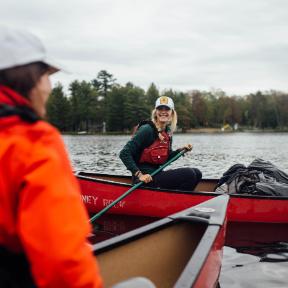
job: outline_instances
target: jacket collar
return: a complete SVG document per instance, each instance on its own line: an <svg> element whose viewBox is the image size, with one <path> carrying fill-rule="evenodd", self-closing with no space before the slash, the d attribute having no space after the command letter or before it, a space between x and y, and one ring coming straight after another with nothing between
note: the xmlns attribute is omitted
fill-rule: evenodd
<svg viewBox="0 0 288 288"><path fill-rule="evenodd" d="M0 85L0 105L3 104L5 104L11 106L26 106L31 107L30 102L25 98L19 94L15 91L6 86L2 85Z"/></svg>

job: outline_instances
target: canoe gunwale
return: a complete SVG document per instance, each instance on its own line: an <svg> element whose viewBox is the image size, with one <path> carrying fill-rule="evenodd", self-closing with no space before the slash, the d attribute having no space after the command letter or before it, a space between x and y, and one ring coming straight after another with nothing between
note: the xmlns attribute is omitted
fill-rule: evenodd
<svg viewBox="0 0 288 288"><path fill-rule="evenodd" d="M206 194L204 195L218 196L222 195L224 194L215 192L207 191L189 191L173 189L156 188L146 187L148 186L143 186L138 188L138 189L142 189L155 192L159 191L160 192L165 192L181 194L201 195ZM76 175L78 179L96 182L104 184L108 184L118 186L123 186L127 187L127 190L134 186L130 184L103 179L97 179L92 177L80 175ZM209 181L214 181L214 179L206 179ZM102 176L107 176L104 174L99 174ZM113 175L106 175L109 176L113 177ZM116 176L119 177L119 176L120 175Z"/></svg>
<svg viewBox="0 0 288 288"><path fill-rule="evenodd" d="M80 171L81 172L75 173L75 176L80 179L90 181L118 186L124 186L128 189L134 186L132 184L124 183L111 180L95 178L97 175L107 177L120 177L126 179L130 179L130 176L116 175L108 174L92 173L88 173ZM143 186L138 189L144 189L150 191L154 191L174 193L181 194L202 195L204 194L208 196L219 196L224 194L222 193L211 191L189 191L173 189L155 188L147 187ZM288 196L276 196L260 195L240 194L232 193L228 195L232 198L243 198L267 200L288 200ZM218 179L202 179L203 181L212 182L218 181ZM85 174L91 174L96 175L93 177L85 176Z"/></svg>
<svg viewBox="0 0 288 288"><path fill-rule="evenodd" d="M128 232L124 234L117 236L97 244L93 245L93 251L95 251L96 255L101 253L105 251L109 248L118 246L139 238L163 228L170 225L174 225L176 223L182 222L199 223L207 226L217 226L221 227L223 225L226 215L227 205L228 207L229 195L222 195L182 211L166 217L144 226ZM216 212L216 208L213 208L213 214L206 212L198 212L194 207L205 207L207 202L214 202L218 204L217 202L221 202L222 204L218 205L218 209ZM213 207L217 205L215 204Z"/></svg>

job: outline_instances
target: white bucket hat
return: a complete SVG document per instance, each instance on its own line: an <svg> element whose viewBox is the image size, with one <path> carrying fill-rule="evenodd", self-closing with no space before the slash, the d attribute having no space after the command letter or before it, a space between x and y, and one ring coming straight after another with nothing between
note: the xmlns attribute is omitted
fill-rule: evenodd
<svg viewBox="0 0 288 288"><path fill-rule="evenodd" d="M172 110L174 110L174 104L173 100L169 97L165 96L163 96L159 97L156 101L155 105L155 109L156 109L161 106L165 106L171 109Z"/></svg>
<svg viewBox="0 0 288 288"><path fill-rule="evenodd" d="M54 73L60 70L59 66L54 64L47 56L45 48L39 38L32 34L26 31L0 26L0 70L6 69L28 64L35 62L42 62L46 64L51 67L51 73Z"/></svg>

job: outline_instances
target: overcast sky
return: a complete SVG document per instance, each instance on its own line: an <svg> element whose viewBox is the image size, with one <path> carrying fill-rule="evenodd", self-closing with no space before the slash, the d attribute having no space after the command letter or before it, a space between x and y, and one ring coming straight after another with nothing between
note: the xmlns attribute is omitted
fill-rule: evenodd
<svg viewBox="0 0 288 288"><path fill-rule="evenodd" d="M100 70L106 70L114 75L118 83L124 84L129 81L146 90L153 81L160 90L172 88L177 91L222 89L229 94L241 95L246 93L273 89L288 92L288 0L130 0L52 0L46 1L34 0L1 0L0 24L27 28L42 39L52 57L67 68L72 74L57 73L53 78L53 83L60 81L66 88L72 80L92 80Z"/></svg>

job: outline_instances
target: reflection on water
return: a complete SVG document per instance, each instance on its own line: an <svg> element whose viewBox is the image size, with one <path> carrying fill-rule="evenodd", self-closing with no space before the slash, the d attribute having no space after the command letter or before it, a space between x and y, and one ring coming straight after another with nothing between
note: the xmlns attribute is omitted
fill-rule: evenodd
<svg viewBox="0 0 288 288"><path fill-rule="evenodd" d="M250 246L243 247L239 247L236 252L254 255L258 256L260 258L260 262L287 262L288 260L288 243L286 242L275 242L271 243L268 243L259 245L255 247L248 247Z"/></svg>
<svg viewBox="0 0 288 288"><path fill-rule="evenodd" d="M221 288L265 288L277 287L286 288L288 287L287 270L288 266L288 262L261 262L261 257L256 256L237 252L234 248L224 247L224 260L222 266L221 275L219 280ZM276 252L272 255L278 255Z"/></svg>
<svg viewBox="0 0 288 288"><path fill-rule="evenodd" d="M228 224L222 269L220 279L220 284L221 288L232 287L239 288L256 287L254 288L271 287L288 287L287 271L288 265L288 224L242 223Z"/></svg>

